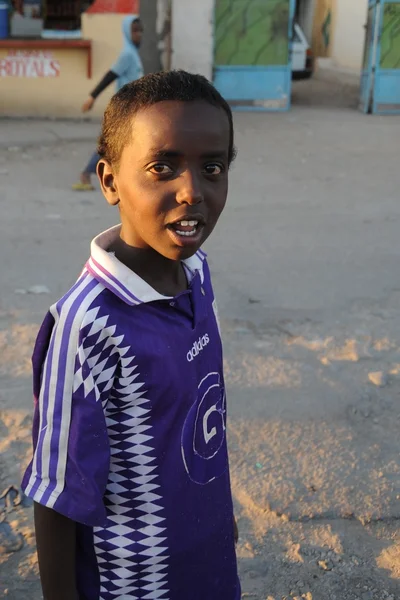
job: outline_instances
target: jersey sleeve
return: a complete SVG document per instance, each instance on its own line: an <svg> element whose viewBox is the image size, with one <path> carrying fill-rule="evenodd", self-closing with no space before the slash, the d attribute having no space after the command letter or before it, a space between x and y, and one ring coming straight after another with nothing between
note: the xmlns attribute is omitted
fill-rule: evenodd
<svg viewBox="0 0 400 600"><path fill-rule="evenodd" d="M102 79L98 84L92 91L90 95L91 95L93 99L96 99L111 83L117 79L118 75L114 72L111 70L106 73Z"/></svg>
<svg viewBox="0 0 400 600"><path fill-rule="evenodd" d="M33 356L34 393L35 401L33 432L34 455L32 461L25 474L22 486L25 494L36 502L52 509L77 522L92 526L104 525L106 516L103 498L109 474L110 450L104 411L113 383L118 361L105 321L98 314L99 309L91 309L83 315L70 309L63 308L47 316L38 335Z"/></svg>

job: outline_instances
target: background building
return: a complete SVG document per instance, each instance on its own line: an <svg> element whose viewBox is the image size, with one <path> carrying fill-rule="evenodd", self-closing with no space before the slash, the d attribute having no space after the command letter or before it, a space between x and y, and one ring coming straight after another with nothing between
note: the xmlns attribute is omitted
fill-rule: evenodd
<svg viewBox="0 0 400 600"><path fill-rule="evenodd" d="M15 11L11 14L9 37L0 41L0 114L15 116L25 116L78 117L83 102L101 77L108 71L120 52L123 44L121 29L122 20L128 14L139 12L139 0L96 0L88 2L57 0L28 2L21 1L14 4ZM146 70L157 70L161 68L157 29L157 0L146 0L141 11L146 30L142 50ZM114 90L113 85L98 98L93 111L94 116L101 116L108 101Z"/></svg>
<svg viewBox="0 0 400 600"><path fill-rule="evenodd" d="M79 117L81 104L99 79L110 68L122 47L121 24L124 15L139 12L146 28L141 51L146 72L163 68L179 68L202 74L212 80L233 105L245 109L250 102L255 109L284 110L289 107L291 94L291 68L289 48L289 25L292 14L311 44L318 65L351 72L359 79L364 53L368 0L189 0L129 0L13 0L16 10L11 20L10 36L0 40L0 61L1 113L7 115L70 117ZM112 85L97 101L93 114L100 117L114 89ZM393 77L392 93L386 102L397 106L394 86L400 85ZM399 7L399 0L385 0L385 7L389 4ZM390 44L394 34L391 28Z"/></svg>

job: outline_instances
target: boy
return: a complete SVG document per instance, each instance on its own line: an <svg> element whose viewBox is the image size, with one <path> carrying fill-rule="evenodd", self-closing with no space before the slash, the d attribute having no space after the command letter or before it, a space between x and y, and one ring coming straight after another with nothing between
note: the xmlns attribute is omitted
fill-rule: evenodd
<svg viewBox="0 0 400 600"><path fill-rule="evenodd" d="M111 101L105 113L99 148L98 177L108 203L118 205L122 224L103 233L92 242L91 256L77 284L50 310L39 333L33 357L36 406L34 425L34 458L24 477L23 489L35 502L35 520L40 570L45 600L237 600L241 597L236 565L232 505L226 443L226 404L222 365L222 350L206 256L200 248L214 228L227 200L229 166L234 157L232 113L226 102L205 78L180 71L149 75L122 88Z"/></svg>
<svg viewBox="0 0 400 600"><path fill-rule="evenodd" d="M124 47L116 62L106 74L89 96L82 107L82 112L87 112L91 110L97 98L112 82L116 81L116 85L117 91L122 88L125 84L138 79L143 76L143 67L139 51L143 34L143 25L138 15L132 15L124 18L122 22L122 30L124 41ZM99 156L96 151L91 157L89 162L80 176L80 181L72 186L75 191L93 191L94 188L91 182L91 175L96 173L96 169Z"/></svg>

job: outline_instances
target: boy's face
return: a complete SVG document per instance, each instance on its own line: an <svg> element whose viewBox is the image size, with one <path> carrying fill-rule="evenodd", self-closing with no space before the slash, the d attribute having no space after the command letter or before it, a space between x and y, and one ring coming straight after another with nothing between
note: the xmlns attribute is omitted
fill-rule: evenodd
<svg viewBox="0 0 400 600"><path fill-rule="evenodd" d="M183 102L170 101L158 103L140 111L132 118L132 140L123 150L118 171L114 171L105 161L100 161L99 175L104 193L109 203L119 204L122 224L121 237L128 245L138 248L153 250L167 258L175 261L187 258L195 253L212 232L225 205L228 191L228 156L230 133L228 117L222 109L203 102Z"/></svg>
<svg viewBox="0 0 400 600"><path fill-rule="evenodd" d="M143 34L143 27L140 21L133 21L131 27L131 37L132 41L136 46L140 46Z"/></svg>

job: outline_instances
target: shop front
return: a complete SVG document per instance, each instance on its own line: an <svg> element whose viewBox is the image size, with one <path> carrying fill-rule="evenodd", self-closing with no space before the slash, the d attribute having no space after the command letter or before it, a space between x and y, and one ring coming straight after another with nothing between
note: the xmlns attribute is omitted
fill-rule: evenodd
<svg viewBox="0 0 400 600"><path fill-rule="evenodd" d="M74 0L8 0L8 19L6 33L0 40L0 115L15 116L80 117L80 107L98 79L102 77L117 57L122 47L121 22L125 15L139 12L139 0L94 0L90 1ZM99 99L95 106L94 114L100 117L114 89L110 88Z"/></svg>

